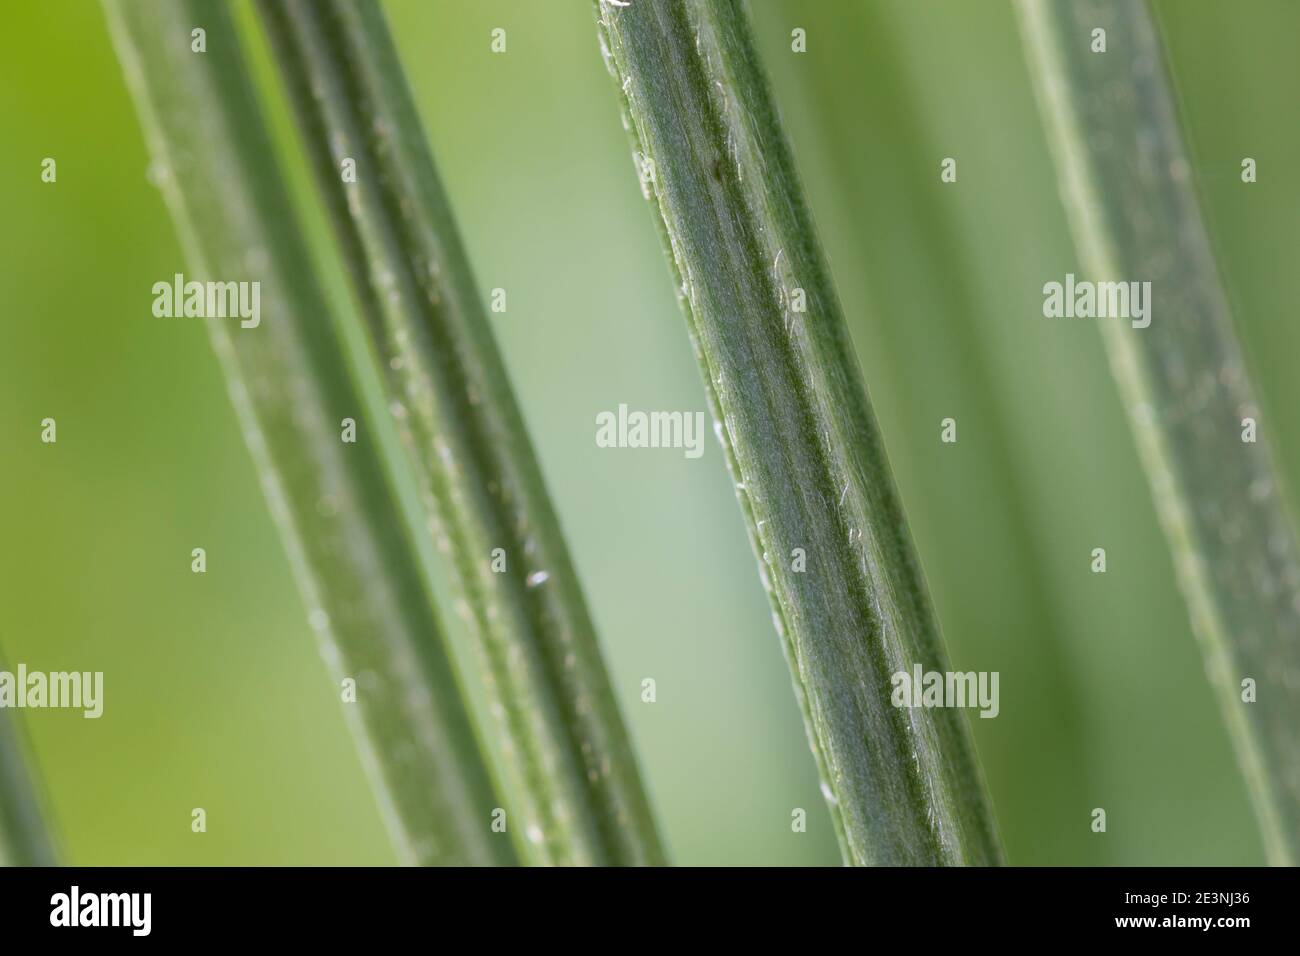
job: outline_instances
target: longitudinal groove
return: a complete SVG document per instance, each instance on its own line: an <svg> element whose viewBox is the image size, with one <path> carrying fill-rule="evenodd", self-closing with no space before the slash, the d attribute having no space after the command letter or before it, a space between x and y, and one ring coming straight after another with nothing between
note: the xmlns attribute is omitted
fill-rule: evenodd
<svg viewBox="0 0 1300 956"><path fill-rule="evenodd" d="M1001 853L964 717L952 709L895 708L891 703L891 676L919 664L927 671L947 671L941 640L845 326L739 2L731 0L634 0L630 5L596 2L603 53L620 89L644 190L655 206L715 419L759 561L845 859L854 864L999 863ZM795 548L806 553L806 571L795 567Z"/></svg>
<svg viewBox="0 0 1300 956"><path fill-rule="evenodd" d="M515 811L511 826L521 828L536 863L653 864L663 860L651 812L575 573L493 337L387 26L376 3L265 1L258 7L273 43L366 320L393 410L431 519L431 528L464 597L462 609L481 652L490 706L501 722ZM341 175L348 161L355 163L355 177Z"/></svg>

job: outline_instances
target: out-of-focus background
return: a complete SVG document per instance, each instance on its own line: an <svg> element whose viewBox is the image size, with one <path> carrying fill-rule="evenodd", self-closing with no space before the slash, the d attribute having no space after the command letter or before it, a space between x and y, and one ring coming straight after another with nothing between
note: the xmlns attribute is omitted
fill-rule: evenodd
<svg viewBox="0 0 1300 956"><path fill-rule="evenodd" d="M1093 321L1042 320L1042 284L1076 268L1010 5L1000 0L754 0L751 17L836 279L956 669L1000 671L1001 715L971 722L1011 861L1022 864L1250 864L1264 861L1253 817L1194 641ZM0 54L0 654L31 669L105 671L105 716L50 710L21 712L68 862L83 864L385 864L394 860L240 436L201 320L155 320L150 285L184 269L97 2L63 0L6 7ZM676 451L597 449L595 414L618 407L705 410L705 400L649 209L643 201L586 0L393 0L385 4L482 288L507 288L508 312L491 316L580 572L673 860L685 864L825 864L839 861L784 662L718 445L691 461ZM1263 423L1293 493L1300 484L1300 325L1295 321L1294 252L1300 245L1300 124L1293 122L1300 6L1284 0L1158 2L1206 207L1265 412ZM271 114L322 262L331 250L292 126L279 99ZM259 81L276 81L255 17L237 2ZM352 307L337 267L326 279L337 308ZM939 421L957 418L959 443L940 445ZM958 158L958 184L939 184L942 158ZM1091 548L1107 548L1108 574L1089 573ZM1242 157L1258 160L1259 183L1240 183ZM42 418L57 418L58 444L39 442ZM207 548L208 573L190 573L191 548ZM808 833L791 833L793 807L808 808ZM1108 833L1090 832L1091 808L1107 809ZM658 702L640 703L641 678L656 678ZM507 53L489 52L492 28L507 29ZM191 808L206 808L208 832L191 833ZM58 183L41 183L42 158L57 159ZM791 53L792 28L807 30L807 54Z"/></svg>

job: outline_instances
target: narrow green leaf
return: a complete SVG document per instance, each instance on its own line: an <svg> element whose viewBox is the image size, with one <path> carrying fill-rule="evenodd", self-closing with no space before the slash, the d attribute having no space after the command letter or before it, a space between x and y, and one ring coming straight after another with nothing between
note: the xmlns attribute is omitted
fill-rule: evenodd
<svg viewBox="0 0 1300 956"><path fill-rule="evenodd" d="M1270 861L1291 864L1300 858L1300 592L1300 553L1268 447L1268 425L1254 396L1200 205L1156 26L1145 2L1105 0L1084 6L1062 0L1017 0L1029 65L1059 172L1060 191L1089 281L1151 282L1150 325L1141 329L1123 320L1098 320L1197 635L1255 804ZM1245 442L1246 418L1255 421L1258 441ZM1094 52L1096 30L1105 30L1105 52ZM1246 679L1254 681L1256 701L1244 700Z"/></svg>
<svg viewBox="0 0 1300 956"><path fill-rule="evenodd" d="M258 6L274 45L368 325L402 439L413 463L441 550L449 556L484 663L488 695L508 744L504 755L533 856L541 864L656 864L663 859L648 803L575 573L511 389L383 15L374 2L268 2ZM346 174L348 159L355 163L355 177Z"/></svg>
<svg viewBox="0 0 1300 956"><path fill-rule="evenodd" d="M959 710L894 707L890 700L894 673L948 670L940 635L835 293L739 2L732 0L636 0L627 3L596 3L603 54L620 87L642 186L658 215L717 425L772 604L846 861L855 864L986 864L1000 862L1001 852L965 719ZM796 570L795 548L806 554L806 571Z"/></svg>
<svg viewBox="0 0 1300 956"><path fill-rule="evenodd" d="M54 846L43 816L20 727L6 711L0 708L0 866L52 866L57 862Z"/></svg>
<svg viewBox="0 0 1300 956"><path fill-rule="evenodd" d="M425 864L494 864L514 861L508 837L490 832L495 798L409 535L399 516L374 440L366 439L360 399L350 379L339 339L299 232L225 4L190 0L105 0L110 29L154 159L153 171L172 215L193 280L260 282L261 324L245 329L237 319L204 318L225 373L229 390L327 663L336 681L356 680L356 703L344 703L399 855L406 862ZM361 437L354 445L341 441L343 418L356 419ZM196 52L196 30L203 30L204 52Z"/></svg>

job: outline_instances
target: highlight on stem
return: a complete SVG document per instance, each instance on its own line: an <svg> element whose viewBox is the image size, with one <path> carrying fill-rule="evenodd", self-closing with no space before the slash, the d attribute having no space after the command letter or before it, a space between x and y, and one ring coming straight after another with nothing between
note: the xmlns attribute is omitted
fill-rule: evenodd
<svg viewBox="0 0 1300 956"><path fill-rule="evenodd" d="M712 409L783 645L845 860L853 864L988 864L1001 862L1001 850L965 718L958 710L897 707L891 701L893 674L949 670L940 634L836 295L739 0L665 0L596 5L602 51L617 84L642 185L654 209Z"/></svg>
<svg viewBox="0 0 1300 956"><path fill-rule="evenodd" d="M500 720L507 777L532 862L558 864L654 864L664 862L655 823L571 559L483 308L477 286L382 11L372 2L265 0L257 5L273 46L362 313L375 361L440 551L446 556L481 657L490 709Z"/></svg>

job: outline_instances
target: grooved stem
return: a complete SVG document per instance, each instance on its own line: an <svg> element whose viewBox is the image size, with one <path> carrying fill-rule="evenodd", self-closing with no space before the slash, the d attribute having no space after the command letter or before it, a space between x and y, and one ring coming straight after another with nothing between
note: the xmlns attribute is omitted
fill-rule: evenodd
<svg viewBox="0 0 1300 956"><path fill-rule="evenodd" d="M1001 852L965 718L957 709L898 708L891 704L892 676L920 664L926 672L948 670L942 641L840 309L740 3L730 0L633 0L630 6L596 3L602 50L619 87L644 189L657 215L715 419L791 671L845 861L854 864L984 864L1000 862ZM797 570L795 548L806 555L806 570Z"/></svg>
<svg viewBox="0 0 1300 956"><path fill-rule="evenodd" d="M663 862L656 829L578 581L513 394L382 12L375 3L268 1L259 4L346 261L402 439L419 483L439 549L448 556L484 665L488 696L506 739L505 762L532 859L547 864L654 864ZM344 181L343 164L355 161L355 181Z"/></svg>

